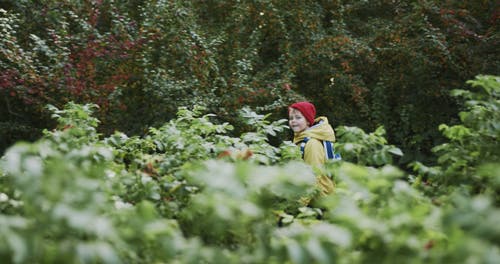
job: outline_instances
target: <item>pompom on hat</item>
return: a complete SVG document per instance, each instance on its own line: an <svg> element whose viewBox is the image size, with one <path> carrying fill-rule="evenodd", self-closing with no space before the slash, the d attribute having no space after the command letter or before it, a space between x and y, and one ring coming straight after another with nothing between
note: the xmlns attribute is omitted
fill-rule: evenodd
<svg viewBox="0 0 500 264"><path fill-rule="evenodd" d="M290 108L293 108L299 110L304 116L309 123L309 125L313 125L316 113L316 111L315 107L312 103L304 101L302 102L298 102L291 105L290 104Z"/></svg>

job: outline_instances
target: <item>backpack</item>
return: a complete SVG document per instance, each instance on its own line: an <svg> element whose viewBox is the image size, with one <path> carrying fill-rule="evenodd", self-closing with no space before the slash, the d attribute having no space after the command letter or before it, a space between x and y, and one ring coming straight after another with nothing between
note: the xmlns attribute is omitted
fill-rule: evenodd
<svg viewBox="0 0 500 264"><path fill-rule="evenodd" d="M340 154L339 153L335 153L334 145L333 142L324 140L326 141L322 141L324 147L326 160L340 160L342 159ZM303 159L304 157L304 151L306 143L308 142L310 138L309 137L305 137L302 141L300 145L300 149L302 156Z"/></svg>

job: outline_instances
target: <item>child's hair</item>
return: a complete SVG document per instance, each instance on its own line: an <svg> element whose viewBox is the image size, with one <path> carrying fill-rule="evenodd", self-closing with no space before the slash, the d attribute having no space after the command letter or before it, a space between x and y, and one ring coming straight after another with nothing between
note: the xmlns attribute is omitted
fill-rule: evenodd
<svg viewBox="0 0 500 264"><path fill-rule="evenodd" d="M304 101L302 102L297 102L291 105L290 104L289 110L290 112L290 108L296 109L300 111L304 116L311 126L312 124L313 126L316 113L316 111L315 107L312 103Z"/></svg>

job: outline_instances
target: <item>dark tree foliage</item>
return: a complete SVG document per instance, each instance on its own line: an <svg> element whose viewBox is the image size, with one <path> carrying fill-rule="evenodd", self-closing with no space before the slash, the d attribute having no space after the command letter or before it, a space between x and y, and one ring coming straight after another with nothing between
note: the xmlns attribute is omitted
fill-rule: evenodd
<svg viewBox="0 0 500 264"><path fill-rule="evenodd" d="M41 129L52 127L45 106L48 102L59 107L70 101L81 103L92 102L100 105L101 132L107 134L116 129L133 134L143 134L148 126L158 125L174 117L178 106L202 105L226 120L235 120L235 111L245 105L282 117L286 114L286 105L295 100L306 99L316 103L319 113L329 117L334 125L351 125L370 130L382 125L386 128L389 141L401 147L406 152L404 163L408 160L427 160L431 154L430 148L443 140L437 128L440 123L455 123L459 107L449 94L450 89L463 88L465 81L479 74L498 74L498 7L494 1L329 1L158 1L138 0L53 1L1 1L0 46L0 150L17 140L36 139Z"/></svg>

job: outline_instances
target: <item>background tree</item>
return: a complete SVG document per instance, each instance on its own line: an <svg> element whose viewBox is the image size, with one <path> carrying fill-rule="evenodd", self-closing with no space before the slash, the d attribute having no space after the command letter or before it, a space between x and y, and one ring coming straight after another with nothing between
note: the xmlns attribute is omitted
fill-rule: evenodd
<svg viewBox="0 0 500 264"><path fill-rule="evenodd" d="M35 139L42 128L49 127L45 104L51 103L60 107L69 101L97 103L100 107L98 117L102 121L101 132L108 134L117 129L128 133L143 134L149 125L158 125L174 117L178 106L202 105L225 120L236 120L235 111L244 105L279 116L286 115L286 106L293 100L307 99L316 103L319 112L328 116L335 125L350 125L370 130L384 125L389 142L401 147L406 154L400 162L405 163L414 159L427 160L432 154L431 147L444 139L437 129L439 124L457 122L458 104L449 95L450 89L463 88L465 81L479 74L498 74L498 8L494 1L338 1L128 1L3 1L0 27L2 36L0 43L0 97L4 103L0 108L2 149L19 139Z"/></svg>

